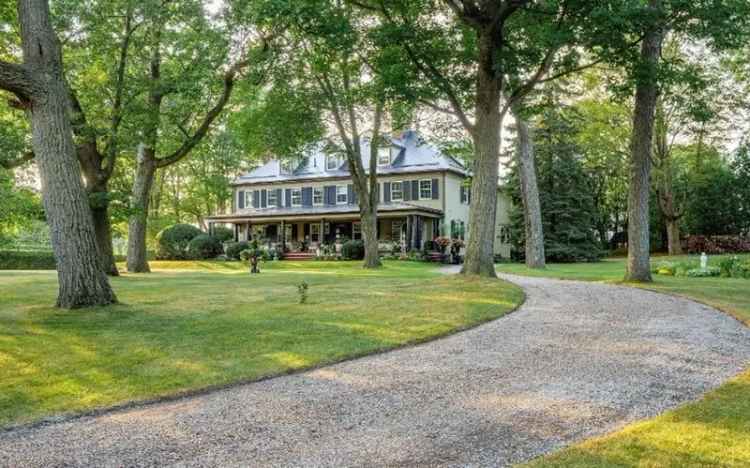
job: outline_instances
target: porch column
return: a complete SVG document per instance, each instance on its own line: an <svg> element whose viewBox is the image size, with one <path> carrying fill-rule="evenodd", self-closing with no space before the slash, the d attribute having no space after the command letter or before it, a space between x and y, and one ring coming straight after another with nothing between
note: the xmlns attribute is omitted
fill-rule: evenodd
<svg viewBox="0 0 750 468"><path fill-rule="evenodd" d="M406 220L406 232L405 239L406 249L407 251L411 250L411 246L412 234L413 227L412 216L411 215L407 215Z"/></svg>

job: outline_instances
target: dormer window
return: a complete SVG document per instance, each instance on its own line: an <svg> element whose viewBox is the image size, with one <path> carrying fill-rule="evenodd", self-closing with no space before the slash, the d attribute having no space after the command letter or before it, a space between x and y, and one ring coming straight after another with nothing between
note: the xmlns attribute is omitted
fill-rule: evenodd
<svg viewBox="0 0 750 468"><path fill-rule="evenodd" d="M386 166L391 164L391 156L392 152L390 147L382 147L378 149L378 160L377 162L379 166Z"/></svg>
<svg viewBox="0 0 750 468"><path fill-rule="evenodd" d="M326 158L326 170L329 171L333 171L338 169L341 165L341 161L339 157L335 155L327 155Z"/></svg>
<svg viewBox="0 0 750 468"><path fill-rule="evenodd" d="M281 170L282 174L291 174L293 171L297 162L298 161L292 160L285 160L281 162Z"/></svg>

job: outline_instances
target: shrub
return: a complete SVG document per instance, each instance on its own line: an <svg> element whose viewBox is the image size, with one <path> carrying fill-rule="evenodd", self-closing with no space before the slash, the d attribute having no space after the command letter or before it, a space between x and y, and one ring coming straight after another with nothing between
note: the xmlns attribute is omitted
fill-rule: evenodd
<svg viewBox="0 0 750 468"><path fill-rule="evenodd" d="M704 252L708 254L739 253L750 252L750 238L747 237L730 235L716 236L690 235L686 241L688 253L700 253Z"/></svg>
<svg viewBox="0 0 750 468"><path fill-rule="evenodd" d="M221 226L215 226L213 229L213 236L217 238L221 242L226 242L230 241L234 239L234 233L232 229Z"/></svg>
<svg viewBox="0 0 750 468"><path fill-rule="evenodd" d="M190 257L194 259L205 259L214 258L222 254L223 254L223 248L221 240L217 237L206 234L202 234L193 238L188 244L188 252Z"/></svg>
<svg viewBox="0 0 750 468"><path fill-rule="evenodd" d="M718 267L708 267L705 269L698 268L687 270L685 275L688 277L714 277L719 276L721 272Z"/></svg>
<svg viewBox="0 0 750 468"><path fill-rule="evenodd" d="M0 250L0 270L24 270L29 269L48 270L57 268L54 256L51 251L22 251Z"/></svg>
<svg viewBox="0 0 750 468"><path fill-rule="evenodd" d="M236 260L240 260L240 253L244 250L249 249L249 244L245 240L240 242L232 242L227 244L225 251L227 257Z"/></svg>
<svg viewBox="0 0 750 468"><path fill-rule="evenodd" d="M670 262L660 262L654 267L652 271L656 273L656 274L670 276L675 276L676 272L676 267L674 263Z"/></svg>
<svg viewBox="0 0 750 468"><path fill-rule="evenodd" d="M202 234L201 230L194 226L186 224L176 224L161 231L157 236L158 249L157 254L157 259L174 260L180 260L189 258L188 247L191 240Z"/></svg>
<svg viewBox="0 0 750 468"><path fill-rule="evenodd" d="M750 260L744 262L735 256L721 259L719 263L720 274L722 277L741 278L750 278Z"/></svg>
<svg viewBox="0 0 750 468"><path fill-rule="evenodd" d="M355 260L360 260L364 258L364 243L359 240L349 240L344 243L342 247L342 257L346 259Z"/></svg>

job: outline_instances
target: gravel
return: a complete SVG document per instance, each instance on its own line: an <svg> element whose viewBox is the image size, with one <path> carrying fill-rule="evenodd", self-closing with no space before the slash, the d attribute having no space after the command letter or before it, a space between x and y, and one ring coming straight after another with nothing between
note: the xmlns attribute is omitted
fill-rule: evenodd
<svg viewBox="0 0 750 468"><path fill-rule="evenodd" d="M239 386L194 397L0 433L0 466L239 466L502 466L523 461L587 437L606 433L634 420L649 417L696 398L742 370L750 360L750 330L723 313L690 301L632 288L601 284L505 276L525 289L528 300L519 310L485 325L432 342L302 373Z"/></svg>

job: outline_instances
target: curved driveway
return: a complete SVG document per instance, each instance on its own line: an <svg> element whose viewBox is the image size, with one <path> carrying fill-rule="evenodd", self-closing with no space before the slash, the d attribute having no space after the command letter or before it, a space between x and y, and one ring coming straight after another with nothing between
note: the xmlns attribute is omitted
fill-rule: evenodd
<svg viewBox="0 0 750 468"><path fill-rule="evenodd" d="M425 344L326 367L184 399L0 433L0 466L149 466L153 465L228 466L500 466L528 459L586 437L604 433L636 419L648 417L695 398L741 370L750 360L750 330L724 314L690 301L631 288L600 284L507 276L526 290L527 302L514 313L471 330Z"/></svg>

